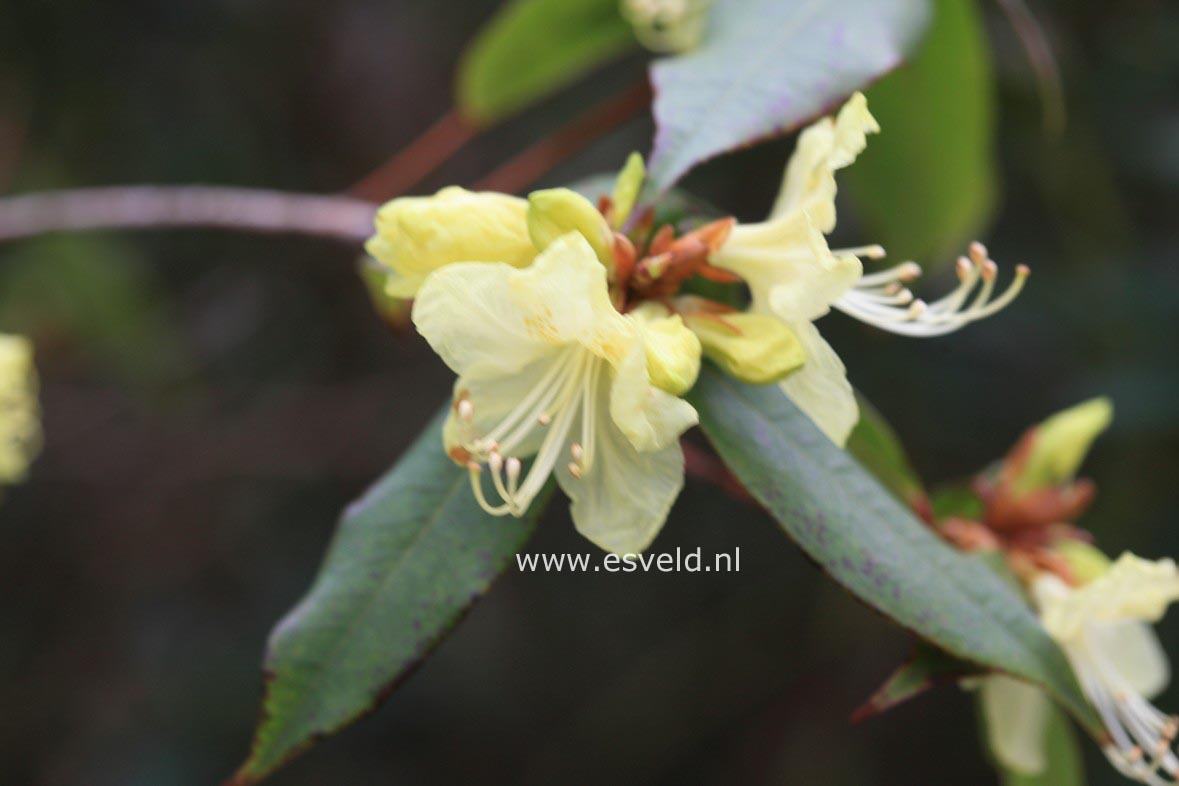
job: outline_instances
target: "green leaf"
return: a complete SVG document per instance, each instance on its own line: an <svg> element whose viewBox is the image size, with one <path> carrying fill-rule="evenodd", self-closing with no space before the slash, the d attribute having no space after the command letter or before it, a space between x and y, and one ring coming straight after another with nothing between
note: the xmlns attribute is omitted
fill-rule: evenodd
<svg viewBox="0 0 1179 786"><path fill-rule="evenodd" d="M916 472L913 468L896 433L880 413L863 396L857 396L861 418L850 435L846 449L889 490L910 508L924 507L927 501L923 486Z"/></svg>
<svg viewBox="0 0 1179 786"><path fill-rule="evenodd" d="M250 756L230 782L239 785L256 783L324 735L332 734L375 708L488 588L532 534L543 500L532 506L524 519L494 518L482 512L472 497L467 474L444 454L441 440L442 416L438 416L395 467L345 512L321 570L307 595L280 621L271 634L264 662L266 681L261 718Z"/></svg>
<svg viewBox="0 0 1179 786"><path fill-rule="evenodd" d="M910 659L894 672L878 690L860 707L851 715L854 723L884 712L923 693L936 685L981 673L980 667L949 655L938 649L923 643L919 643Z"/></svg>
<svg viewBox="0 0 1179 786"><path fill-rule="evenodd" d="M696 164L729 150L792 129L827 110L848 95L898 65L925 25L929 10L926 0L808 0L799 3L776 0L717 0L701 47L685 55L656 61L650 74L656 94L653 109L658 130L648 168L651 187L660 192L671 186Z"/></svg>
<svg viewBox="0 0 1179 786"><path fill-rule="evenodd" d="M887 248L891 256L901 259L952 259L988 220L995 202L996 187L995 138L995 92L991 61L981 13L976 0L935 0L932 25L912 60L867 90L869 109L881 124L881 133L871 138L867 149L846 172L843 180L870 237Z"/></svg>
<svg viewBox="0 0 1179 786"><path fill-rule="evenodd" d="M480 125L492 123L554 92L635 45L632 29L620 16L618 0L513 0L501 8L477 36L462 58L457 75L457 101L459 109L467 118Z"/></svg>
<svg viewBox="0 0 1179 786"><path fill-rule="evenodd" d="M1100 722L1082 694L1062 653L1041 627L1024 601L982 562L956 551L939 539L863 469L851 456L834 446L776 386L752 387L729 380L711 367L705 367L689 399L697 408L704 431L737 479L759 500L793 539L841 585L897 623L955 657L1002 671L1041 685L1097 737L1102 733Z"/></svg>

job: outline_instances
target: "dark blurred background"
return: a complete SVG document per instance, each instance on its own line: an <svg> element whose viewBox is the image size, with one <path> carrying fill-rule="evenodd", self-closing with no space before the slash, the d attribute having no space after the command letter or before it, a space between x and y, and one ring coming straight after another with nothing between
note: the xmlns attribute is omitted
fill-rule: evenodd
<svg viewBox="0 0 1179 786"><path fill-rule="evenodd" d="M244 758L260 699L259 659L268 630L309 585L340 509L397 458L449 390L449 374L414 334L392 332L370 307L350 250L327 241L179 232L61 236L0 247L0 330L32 335L41 375L46 444L28 482L5 492L0 514L0 783L175 786L218 783ZM742 550L740 574L568 575L509 573L383 709L279 772L273 784L615 783L620 784L994 784L979 744L969 695L948 687L881 718L851 726L847 716L908 652L906 636L829 584L763 514L690 483L654 549ZM1164 1L1034 2L1052 40L1066 84L1070 123L1063 137L1044 134L1034 80L1012 29L989 3L988 27L999 75L1001 205L986 239L999 263L1035 268L1027 293L1004 315L945 339L918 342L876 333L835 314L821 324L862 389L897 427L928 482L952 480L996 459L1032 421L1096 393L1114 396L1117 420L1086 466L1102 494L1084 521L1110 553L1179 554L1179 375L1176 309L1179 304L1179 7ZM0 193L100 184L206 182L334 192L358 180L448 109L454 60L495 2L430 3L407 0L122 2L8 0L0 9ZM474 181L578 111L642 74L637 56L476 140L418 190ZM752 220L769 206L791 139L706 165L688 183L716 204ZM552 171L546 185L616 168L628 151L647 148L652 126L640 117ZM556 505L530 549L591 552ZM1090 783L1119 782L1091 749ZM865 242L845 209L838 241ZM1179 655L1179 622L1166 620L1162 638ZM1179 709L1177 687L1160 704Z"/></svg>

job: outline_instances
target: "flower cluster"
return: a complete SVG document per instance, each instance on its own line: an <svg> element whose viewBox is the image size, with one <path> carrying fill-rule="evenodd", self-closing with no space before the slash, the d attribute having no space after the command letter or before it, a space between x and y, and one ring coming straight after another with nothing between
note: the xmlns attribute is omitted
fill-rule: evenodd
<svg viewBox="0 0 1179 786"><path fill-rule="evenodd" d="M413 299L415 327L458 376L444 437L447 454L470 473L472 492L490 514L522 516L552 475L572 501L572 518L580 532L604 549L623 553L643 551L657 533L684 482L679 436L697 422L695 409L681 398L694 384L703 356L743 382L778 385L835 442L842 445L859 416L843 364L812 323L833 308L891 332L919 336L944 334L995 312L1014 299L1027 273L1021 266L1010 289L992 300L997 268L978 244L959 263L960 287L927 305L904 287L920 270L912 262L865 276L861 259L884 256L878 245L832 251L825 238L835 227L835 171L852 163L877 125L857 93L834 119L825 117L801 134L770 218L747 226L729 217L688 228L656 222L654 208L635 208L644 178L642 159L632 155L611 194L595 204L569 189L532 192L527 199L450 187L431 197L399 198L380 208L368 252L392 270L391 295ZM708 296L705 284L748 294L747 301Z"/></svg>
<svg viewBox="0 0 1179 786"><path fill-rule="evenodd" d="M973 488L982 508L974 515L948 516L935 524L947 539L966 550L999 551L1021 583L1046 632L1061 646L1083 691L1097 711L1109 735L1103 749L1114 766L1125 775L1150 785L1179 781L1179 757L1173 749L1179 730L1179 717L1162 713L1148 701L1166 687L1171 669L1150 624L1160 620L1169 604L1179 599L1179 570L1173 560L1147 561L1127 552L1112 563L1074 523L1095 497L1094 483L1075 475L1092 441L1109 425L1113 410L1106 399L1094 399L1057 414L1026 433L996 470L977 478ZM1025 775L1038 775L1046 770L1045 739L1049 700L1037 687L998 674L983 680L980 691L990 747L1006 768Z"/></svg>

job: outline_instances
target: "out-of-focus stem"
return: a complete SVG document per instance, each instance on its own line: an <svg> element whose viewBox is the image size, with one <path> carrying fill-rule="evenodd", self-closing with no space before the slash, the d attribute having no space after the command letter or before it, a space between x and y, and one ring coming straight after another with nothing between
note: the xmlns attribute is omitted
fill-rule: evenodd
<svg viewBox="0 0 1179 786"><path fill-rule="evenodd" d="M1023 0L998 0L1000 8L1004 11L1023 46L1036 77L1043 109L1044 130L1055 136L1063 133L1067 120L1067 113L1062 80L1051 46L1042 27Z"/></svg>
<svg viewBox="0 0 1179 786"><path fill-rule="evenodd" d="M349 189L348 193L356 197L378 202L402 195L440 166L471 140L480 130L452 109L440 118L415 140L397 152L384 163Z"/></svg>
<svg viewBox="0 0 1179 786"><path fill-rule="evenodd" d="M649 104L651 95L649 84L645 80L600 102L548 137L539 141L490 173L476 184L476 190L490 190L512 193L520 192L534 183L555 166L635 115Z"/></svg>
<svg viewBox="0 0 1179 786"><path fill-rule="evenodd" d="M239 188L204 186L118 186L26 194L0 199L0 242L54 232L103 229L134 229L204 227L253 232L318 236L359 244L372 234L375 204L347 196L329 196Z"/></svg>

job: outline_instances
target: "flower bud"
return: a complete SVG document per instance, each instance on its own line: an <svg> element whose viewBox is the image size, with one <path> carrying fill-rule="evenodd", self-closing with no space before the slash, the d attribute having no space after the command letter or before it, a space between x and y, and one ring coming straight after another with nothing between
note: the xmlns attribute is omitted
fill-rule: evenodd
<svg viewBox="0 0 1179 786"><path fill-rule="evenodd" d="M615 182L611 197L613 216L612 220L614 228L619 228L625 223L636 203L646 177L645 165L642 156L636 152L632 152L618 176Z"/></svg>
<svg viewBox="0 0 1179 786"><path fill-rule="evenodd" d="M692 315L688 316L688 325L700 339L704 354L736 379L753 384L766 384L782 379L802 366L805 360L805 354L798 339L787 326L775 318L767 315L743 313L713 315Z"/></svg>
<svg viewBox="0 0 1179 786"><path fill-rule="evenodd" d="M1056 486L1071 480L1075 475L1093 442L1108 426L1112 418L1112 405L1107 398L1095 398L1052 416L1035 428L1029 454L1015 482L1016 491L1022 493L1046 486Z"/></svg>
<svg viewBox="0 0 1179 786"><path fill-rule="evenodd" d="M439 268L455 262L501 262L517 267L528 266L537 253L530 239L526 219L528 203L520 198L493 192L471 192L455 185L443 189L433 196L397 198L381 207L376 216L376 234L365 246L369 254L392 269L398 275L389 282L388 291L393 297L412 298L427 275Z"/></svg>
<svg viewBox="0 0 1179 786"><path fill-rule="evenodd" d="M1056 553L1065 561L1073 575L1081 584L1086 584L1104 575L1110 568L1111 560L1097 548L1082 541L1071 539L1066 539L1060 541L1055 547Z"/></svg>
<svg viewBox="0 0 1179 786"><path fill-rule="evenodd" d="M646 303L630 313L638 319L641 326L650 379L654 386L679 397L690 390L698 376L701 360L701 342L693 332L686 327L678 314L669 314L665 308L655 303Z"/></svg>
<svg viewBox="0 0 1179 786"><path fill-rule="evenodd" d="M528 196L527 228L536 250L542 251L561 236L576 231L584 237L608 271L613 272L613 232L605 219L593 204L583 196L569 189L557 188L533 192Z"/></svg>
<svg viewBox="0 0 1179 786"><path fill-rule="evenodd" d="M712 0L622 0L621 8L623 16L632 24L637 38L644 47L659 53L683 53L695 48L703 37Z"/></svg>
<svg viewBox="0 0 1179 786"><path fill-rule="evenodd" d="M41 432L37 391L37 379L30 342L22 336L0 334L0 400L4 401L0 413L0 483L13 483L24 479L29 463L40 449Z"/></svg>

